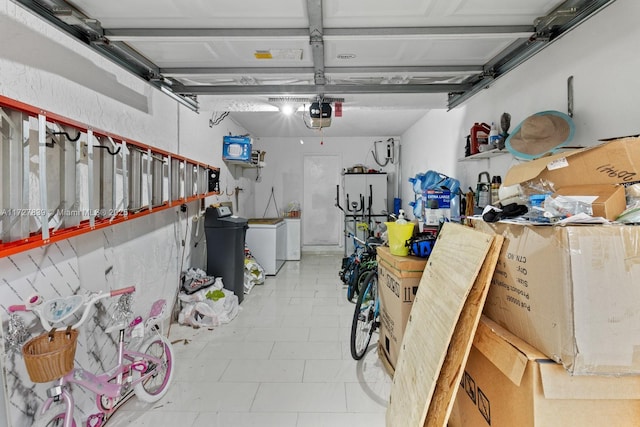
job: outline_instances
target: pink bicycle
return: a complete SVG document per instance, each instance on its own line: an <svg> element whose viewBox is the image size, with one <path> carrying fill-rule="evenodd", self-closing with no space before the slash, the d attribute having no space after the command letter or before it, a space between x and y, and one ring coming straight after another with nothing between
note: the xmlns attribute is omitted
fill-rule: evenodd
<svg viewBox="0 0 640 427"><path fill-rule="evenodd" d="M97 412L89 416L86 423L86 427L101 427L117 407L134 394L143 401L151 403L156 401L165 395L171 382L173 374L173 353L171 344L161 333L161 323L167 310L166 300L155 301L147 320L138 317L129 323L125 311L129 310L131 295L135 290L134 286L104 293L100 292L42 301L40 297L33 297L24 305L16 305L9 307L9 312L29 311L35 313L46 331L52 331L48 334L49 340L54 339L54 334L61 334L63 340L71 335L88 317L93 306L102 299L110 297L121 296L118 305L121 311L116 317L118 323L108 328L106 332L119 331L116 366L102 374L94 374L83 369L70 367L71 370L55 379L40 410L34 426L39 427L51 426L76 427L81 426L74 415L74 399L69 386L73 384L86 388L96 395ZM61 325L82 307L84 308L79 321L66 329L54 333L53 325ZM51 381L44 376L44 381L36 379L37 383ZM34 375L29 371L30 376L33 380Z"/></svg>

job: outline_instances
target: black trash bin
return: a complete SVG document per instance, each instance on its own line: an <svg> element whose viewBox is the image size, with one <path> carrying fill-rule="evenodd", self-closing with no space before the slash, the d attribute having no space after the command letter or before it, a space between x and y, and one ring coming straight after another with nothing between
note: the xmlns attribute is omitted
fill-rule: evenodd
<svg viewBox="0 0 640 427"><path fill-rule="evenodd" d="M234 217L229 206L220 207L210 207L206 209L204 222L207 250L207 275L218 277L222 277L224 288L234 292L240 303L244 299L244 257L245 238L248 221L246 218Z"/></svg>

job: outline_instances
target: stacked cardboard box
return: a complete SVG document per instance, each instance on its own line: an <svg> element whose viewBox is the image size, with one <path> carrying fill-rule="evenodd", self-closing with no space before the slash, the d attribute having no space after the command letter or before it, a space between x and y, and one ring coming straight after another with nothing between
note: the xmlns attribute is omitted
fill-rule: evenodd
<svg viewBox="0 0 640 427"><path fill-rule="evenodd" d="M552 183L558 195L585 196L594 198L593 205L594 214L614 220L626 207L622 188L618 187L633 184L640 181L640 136L630 136L630 137L614 138L595 146L556 154L514 166L507 172L503 184L508 186L516 184L537 185L543 182Z"/></svg>
<svg viewBox="0 0 640 427"><path fill-rule="evenodd" d="M378 269L378 286L381 305L380 310L380 317L379 354L386 359L385 364L390 372L395 368L402 339L411 309L427 259L411 256L398 256L391 254L388 247L379 247L377 251Z"/></svg>
<svg viewBox="0 0 640 427"><path fill-rule="evenodd" d="M449 421L449 427L544 427L553 426L600 427L605 426L628 427L640 425L640 376L572 376L559 365L547 359L543 353L490 320L483 317L478 327Z"/></svg>
<svg viewBox="0 0 640 427"><path fill-rule="evenodd" d="M578 226L556 227L502 223L488 224L478 220L475 225L485 231L503 235L505 240L485 307L485 314L559 363L573 374L640 374L640 310L636 310L636 302L640 300L640 289L635 285L640 278L640 263L636 259L640 249L640 226ZM640 179L640 137L616 138L597 146L552 156L517 165L510 169L505 178L505 184L546 180L565 190L557 190L563 194L575 194L581 188L590 187L601 197L594 202L594 208L609 218L622 208L623 188L615 185L634 182Z"/></svg>
<svg viewBox="0 0 640 427"><path fill-rule="evenodd" d="M548 357L562 364L571 374L640 374L640 310L637 305L640 300L640 258L640 226L584 226L556 227L501 223L488 224L480 221L474 224L479 229L505 237L484 309L486 315L544 353Z"/></svg>
<svg viewBox="0 0 640 427"><path fill-rule="evenodd" d="M476 335L450 420L450 426L603 426L640 426L640 310L637 305L640 300L640 226L576 226L558 227L512 223L486 223L476 220L473 227L505 237L484 309L487 319L483 319ZM559 194L597 195L592 207L610 220L620 213L622 186L640 181L640 137L616 138L594 147L547 157L513 167L506 175L505 184L530 183L545 180L553 183Z"/></svg>

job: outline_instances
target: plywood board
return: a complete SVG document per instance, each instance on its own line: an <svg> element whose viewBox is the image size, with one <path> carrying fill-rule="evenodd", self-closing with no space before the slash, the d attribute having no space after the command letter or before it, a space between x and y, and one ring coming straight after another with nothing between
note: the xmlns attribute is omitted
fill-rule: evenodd
<svg viewBox="0 0 640 427"><path fill-rule="evenodd" d="M468 296L474 284L489 251L493 244L495 237L458 224L446 223L442 229L421 280L404 336L394 376L386 419L387 426L419 427L423 425L428 407L433 395L455 328Z"/></svg>
<svg viewBox="0 0 640 427"><path fill-rule="evenodd" d="M435 427L446 427L452 409L455 397L480 319L489 288L504 239L502 236L496 236L467 298L456 326L438 379L436 383L434 393L429 405L424 426Z"/></svg>

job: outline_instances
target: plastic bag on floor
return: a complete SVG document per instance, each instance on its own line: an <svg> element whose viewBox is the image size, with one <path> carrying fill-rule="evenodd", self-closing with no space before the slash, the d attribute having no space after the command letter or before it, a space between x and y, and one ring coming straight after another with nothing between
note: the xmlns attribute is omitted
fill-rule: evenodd
<svg viewBox="0 0 640 427"><path fill-rule="evenodd" d="M264 283L265 277L265 273L263 267L258 264L253 257L245 259L244 280L244 293L249 294L253 286Z"/></svg>
<svg viewBox="0 0 640 427"><path fill-rule="evenodd" d="M210 286L214 283L215 277L211 276L207 276L203 270L196 268L191 268L183 273L182 280L182 289L185 293L190 294L194 293L200 289L206 288Z"/></svg>
<svg viewBox="0 0 640 427"><path fill-rule="evenodd" d="M178 298L183 302L189 303L200 302L207 300L207 293L217 290L223 290L223 282L221 277L216 278L212 285L206 288L197 291L193 293L189 294L183 291L178 294Z"/></svg>
<svg viewBox="0 0 640 427"><path fill-rule="evenodd" d="M188 325L196 327L216 327L228 323L236 317L239 311L239 304L237 296L231 291L223 288L221 279L217 278L214 284L208 288L196 292L190 295L180 292L178 296L183 303L183 307L178 316L178 322L184 325Z"/></svg>

